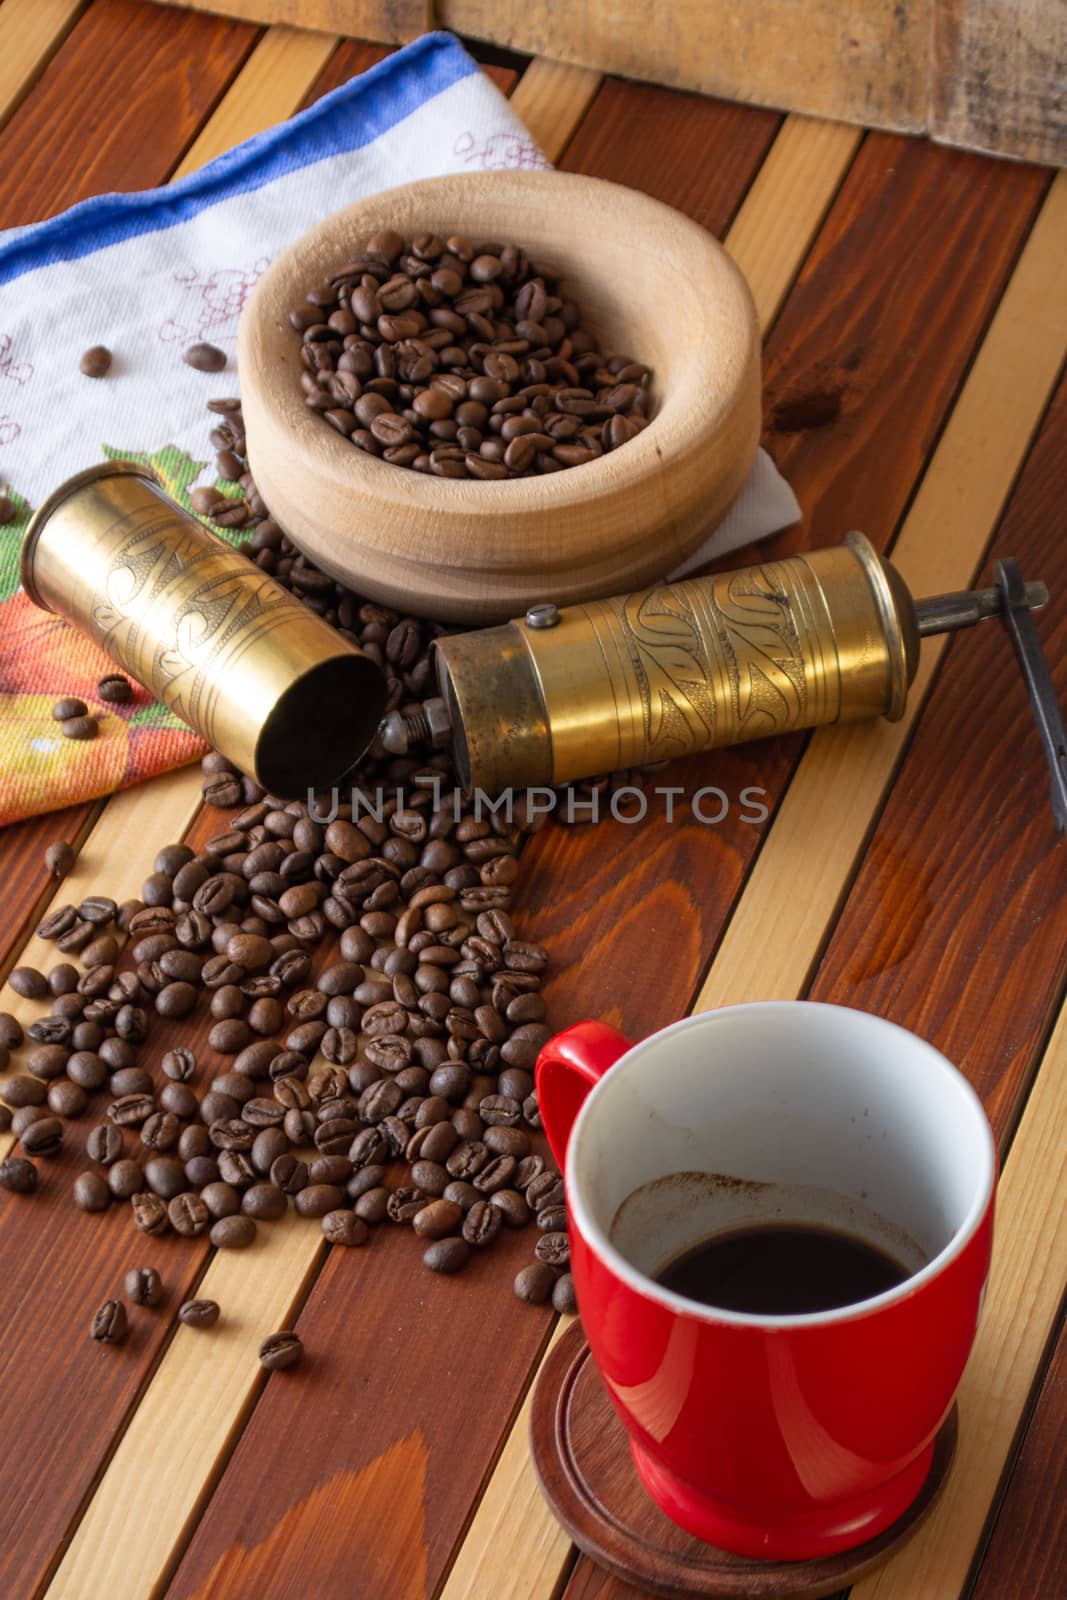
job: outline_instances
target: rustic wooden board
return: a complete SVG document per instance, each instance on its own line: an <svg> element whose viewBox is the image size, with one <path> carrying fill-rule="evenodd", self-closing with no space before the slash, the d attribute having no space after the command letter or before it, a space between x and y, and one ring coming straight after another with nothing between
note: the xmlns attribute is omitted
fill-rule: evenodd
<svg viewBox="0 0 1067 1600"><path fill-rule="evenodd" d="M768 435L807 514L798 528L730 562L835 542L857 524L884 548L895 530L1033 216L1043 185L1038 175L878 134L865 141L822 228L817 243L772 332L765 356L768 413L773 418L780 399L835 391L842 401L836 417L800 432ZM549 991L556 1021L574 1021L588 1008L582 976L586 960L600 966L600 1015L627 1031L650 1031L685 1012L766 830L741 821L737 804L722 827L702 826L681 803L671 825L660 800L641 829L609 821L594 832L547 829L534 841L519 900L552 948L555 960ZM764 787L773 814L804 745L799 737L711 753L657 777L657 782L718 786L735 799L746 786ZM643 937L670 937L671 961L635 967L630 945ZM957 261L982 252L983 274L960 274ZM906 219L916 214L930 219L920 238ZM667 184L676 170L663 160Z"/></svg>
<svg viewBox="0 0 1067 1600"><path fill-rule="evenodd" d="M1067 8L1042 0L933 0L929 101L929 128L934 137L965 147L1062 165L1067 164Z"/></svg>
<svg viewBox="0 0 1067 1600"><path fill-rule="evenodd" d="M7 121L33 86L51 56L60 45L88 0L6 0L0 10L0 126Z"/></svg>
<svg viewBox="0 0 1067 1600"><path fill-rule="evenodd" d="M94 193L147 187L162 183L255 44L258 30L249 25L186 12L176 16L127 0L97 0L76 24L20 110L19 116L0 135L0 228L41 220Z"/></svg>
<svg viewBox="0 0 1067 1600"><path fill-rule="evenodd" d="M601 80L600 72L544 58L535 58L525 69L512 95L513 107L550 162L558 163L567 145L592 104Z"/></svg>
<svg viewBox="0 0 1067 1600"><path fill-rule="evenodd" d="M346 1349L346 1361L328 1370L336 1415L333 1424L298 1403L297 1391L280 1384L269 1387L251 1417L168 1590L169 1596L231 1593L253 1573L264 1597L312 1582L325 1592L357 1562L370 1593L419 1592L413 1573L432 1588L446 1568L463 1523L545 1337L549 1314L523 1305L510 1294L510 1280L533 1251L529 1231L510 1235L457 1281L422 1276L417 1240L394 1236L374 1241L368 1254L330 1253L298 1324L310 1350ZM136 1494L162 1545L170 1537L166 1468L149 1490L132 1452L121 1449L89 1512L85 1563L69 1568L83 1583L100 1573L88 1560L101 1542L91 1534L107 1524L98 1502L115 1508ZM413 1380L410 1362L422 1372L443 1327L450 1330L445 1373L454 1400L410 1418L400 1400ZM379 1495L389 1496L395 1514L385 1527L376 1510ZM279 1483L280 1499L249 1487L269 1480ZM710 171L722 172L715 141L706 149ZM745 179L716 177L719 183L750 180L763 151L759 145ZM477 1388L484 1404L473 1412L461 1397ZM455 1446L459 1407L466 1418L462 1449ZM361 1316L373 1284L375 1318ZM361 1420L355 1438L350 1418L358 1406ZM483 1333L492 1328L492 1366ZM382 1404L368 1408L366 1394L380 1395ZM72 1554L84 1545L81 1529ZM144 1403L153 1404L154 1383ZM311 1235L308 1250L321 1248Z"/></svg>
<svg viewBox="0 0 1067 1600"><path fill-rule="evenodd" d="M881 0L751 0L741 7L724 0L678 0L658 8L644 0L615 0L611 6L561 6L557 0L525 0L519 5L498 0L436 0L438 23L458 32L538 55L546 55L608 72L739 100L904 130L918 130L925 125L929 24L928 0L890 7Z"/></svg>
<svg viewBox="0 0 1067 1600"><path fill-rule="evenodd" d="M1061 1589L1067 1566L1067 1521L1062 1514L1067 1494L1067 1332L1062 1325L1058 1341L1037 1395L1007 1487L969 1595L971 1600L1034 1600L1035 1596L1054 1595Z"/></svg>
<svg viewBox="0 0 1067 1600"><path fill-rule="evenodd" d="M281 24L395 44L410 40L434 26L434 8L431 0L156 0L157 4L225 15L252 23Z"/></svg>
<svg viewBox="0 0 1067 1600"><path fill-rule="evenodd" d="M0 881L4 888L3 919L0 925L0 979L5 978L47 902L56 890L56 882L44 865L44 854L50 844L64 839L77 850L99 813L101 802L46 814L0 830Z"/></svg>

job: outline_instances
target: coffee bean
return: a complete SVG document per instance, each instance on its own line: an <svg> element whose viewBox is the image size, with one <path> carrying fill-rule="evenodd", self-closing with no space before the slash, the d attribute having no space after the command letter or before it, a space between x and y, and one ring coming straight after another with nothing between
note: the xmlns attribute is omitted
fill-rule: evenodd
<svg viewBox="0 0 1067 1600"><path fill-rule="evenodd" d="M132 1303L149 1307L157 1307L162 1297L162 1285L159 1274L153 1267L133 1268L127 1271L124 1282L125 1293Z"/></svg>
<svg viewBox="0 0 1067 1600"><path fill-rule="evenodd" d="M150 1192L139 1192L132 1195L131 1204L135 1226L146 1235L157 1235L167 1232L170 1227L167 1204L160 1195Z"/></svg>
<svg viewBox="0 0 1067 1600"><path fill-rule="evenodd" d="M187 1326L199 1329L211 1328L219 1319L220 1309L216 1301L208 1299L191 1299L181 1305L177 1314L179 1321Z"/></svg>
<svg viewBox="0 0 1067 1600"><path fill-rule="evenodd" d="M364 1222L351 1211L340 1209L325 1214L321 1221L322 1233L329 1243L349 1247L356 1247L366 1243L369 1236L368 1229Z"/></svg>
<svg viewBox="0 0 1067 1600"><path fill-rule="evenodd" d="M86 349L79 360L79 368L82 374L93 379L101 379L109 372L112 362L112 353L106 346L98 345Z"/></svg>
<svg viewBox="0 0 1067 1600"><path fill-rule="evenodd" d="M569 1238L567 1234L562 1232L550 1233L545 1232L540 1236L535 1247L535 1254L540 1261L554 1268L565 1269L569 1266L570 1258Z"/></svg>
<svg viewBox="0 0 1067 1600"><path fill-rule="evenodd" d="M90 1159L104 1166L111 1166L120 1159L123 1153L124 1142L122 1132L118 1127L102 1124L92 1129L88 1136L86 1150Z"/></svg>
<svg viewBox="0 0 1067 1600"><path fill-rule="evenodd" d="M11 1014L7 1012L0 1012L0 1045L9 1050L13 1050L19 1047L23 1041L23 1031L20 1022Z"/></svg>
<svg viewBox="0 0 1067 1600"><path fill-rule="evenodd" d="M122 673L108 673L99 679L97 687L97 693L100 699L106 702L118 704L124 704L129 703L133 696L132 686L128 678Z"/></svg>
<svg viewBox="0 0 1067 1600"><path fill-rule="evenodd" d="M573 1278L570 1272L565 1272L557 1279L552 1289L552 1303L555 1310L561 1314L570 1314L578 1311Z"/></svg>
<svg viewBox="0 0 1067 1600"><path fill-rule="evenodd" d="M450 1201L439 1198L422 1208L412 1220L414 1231L423 1237L431 1239L440 1239L455 1232L463 1217L461 1207Z"/></svg>
<svg viewBox="0 0 1067 1600"><path fill-rule="evenodd" d="M47 1101L49 1109L64 1119L74 1119L84 1113L88 1103L88 1098L83 1088L68 1079L60 1078L51 1083L48 1090Z"/></svg>
<svg viewBox="0 0 1067 1600"><path fill-rule="evenodd" d="M85 741L95 739L99 731L99 724L95 718L88 715L71 717L62 721L60 725L60 730L64 737L74 740Z"/></svg>
<svg viewBox="0 0 1067 1600"><path fill-rule="evenodd" d="M196 1237L205 1232L210 1224L211 1218L210 1213L201 1196L191 1191L179 1194L170 1200L167 1210L170 1223L176 1233L183 1237Z"/></svg>
<svg viewBox="0 0 1067 1600"><path fill-rule="evenodd" d="M79 698L68 696L57 700L52 707L52 716L54 720L61 722L87 714L88 708L85 702Z"/></svg>
<svg viewBox="0 0 1067 1600"><path fill-rule="evenodd" d="M216 1220L236 1214L240 1209L241 1198L236 1187L220 1179L215 1179L207 1184L201 1191L201 1198L207 1206L212 1218Z"/></svg>
<svg viewBox="0 0 1067 1600"><path fill-rule="evenodd" d="M213 1162L202 1166L203 1158L195 1158L183 1163L181 1159L172 1155L157 1155L150 1158L144 1165L144 1180L152 1192L168 1202L187 1190L194 1184L210 1181L217 1173Z"/></svg>
<svg viewBox="0 0 1067 1600"><path fill-rule="evenodd" d="M199 342L191 345L183 351L182 358L185 363L197 370L212 373L220 371L227 365L226 353L210 343Z"/></svg>
<svg viewBox="0 0 1067 1600"><path fill-rule="evenodd" d="M20 1074L0 1083L0 1097L7 1106L13 1109L29 1105L39 1106L44 1104L47 1094L46 1084L36 1077L24 1074Z"/></svg>
<svg viewBox="0 0 1067 1600"><path fill-rule="evenodd" d="M58 879L64 877L72 868L76 859L75 853L70 844L65 841L57 841L50 845L45 852L45 864L48 871L52 876Z"/></svg>
<svg viewBox="0 0 1067 1600"><path fill-rule="evenodd" d="M279 1371L295 1365L302 1359L304 1352L302 1341L296 1333L290 1330L284 1330L268 1335L259 1346L259 1359L261 1366L270 1371Z"/></svg>
<svg viewBox="0 0 1067 1600"><path fill-rule="evenodd" d="M553 1292L557 1277L550 1267L540 1260L520 1270L514 1281L514 1291L519 1299L532 1304L543 1304Z"/></svg>
<svg viewBox="0 0 1067 1600"><path fill-rule="evenodd" d="M467 1243L476 1247L483 1247L491 1243L499 1232L503 1223L503 1217L500 1209L483 1199L479 1199L467 1209L462 1226L462 1236Z"/></svg>
<svg viewBox="0 0 1067 1600"><path fill-rule="evenodd" d="M336 1185L324 1184L308 1184L297 1193L294 1200L295 1209L302 1216L320 1219L330 1211L342 1209L345 1197L343 1189Z"/></svg>
<svg viewBox="0 0 1067 1600"><path fill-rule="evenodd" d="M8 981L10 986L16 994L25 999L38 1000L46 998L49 993L47 981L43 974L35 968L26 966L14 969L10 974Z"/></svg>
<svg viewBox="0 0 1067 1600"><path fill-rule="evenodd" d="M288 1208L287 1196L283 1189L272 1182L254 1184L242 1195L241 1208L245 1215L256 1220L267 1221L275 1221L285 1215Z"/></svg>
<svg viewBox="0 0 1067 1600"><path fill-rule="evenodd" d="M34 1192L38 1185L38 1170L32 1161L21 1157L9 1157L0 1161L0 1188L16 1194L29 1194Z"/></svg>
<svg viewBox="0 0 1067 1600"><path fill-rule="evenodd" d="M469 1258L470 1247L463 1238L457 1236L434 1240L423 1254L423 1262L430 1270L440 1274L449 1275L461 1270Z"/></svg>
<svg viewBox="0 0 1067 1600"><path fill-rule="evenodd" d="M213 1246L224 1249L242 1249L250 1246L256 1237L257 1229L255 1220L250 1216L242 1214L229 1214L214 1222L210 1234L210 1241Z"/></svg>
<svg viewBox="0 0 1067 1600"><path fill-rule="evenodd" d="M101 1305L94 1314L90 1330L91 1338L95 1341L107 1344L120 1344L126 1339L128 1329L127 1316L122 1302L117 1300L108 1300Z"/></svg>
<svg viewBox="0 0 1067 1600"><path fill-rule="evenodd" d="M141 1167L136 1161L128 1158L120 1158L109 1165L107 1180L112 1195L119 1199L129 1199L143 1188L144 1177Z"/></svg>
<svg viewBox="0 0 1067 1600"><path fill-rule="evenodd" d="M23 1149L27 1156L45 1157L49 1158L54 1156L59 1152L63 1137L63 1123L56 1117L43 1117L21 1132L20 1141Z"/></svg>
<svg viewBox="0 0 1067 1600"><path fill-rule="evenodd" d="M524 1227L530 1219L530 1211L523 1196L513 1188L502 1188L493 1190L490 1196L490 1204L500 1212L505 1222L509 1227L516 1228Z"/></svg>
<svg viewBox="0 0 1067 1600"><path fill-rule="evenodd" d="M565 1207L546 1207L537 1212L536 1217L538 1232L553 1232L566 1231L568 1226L567 1213Z"/></svg>

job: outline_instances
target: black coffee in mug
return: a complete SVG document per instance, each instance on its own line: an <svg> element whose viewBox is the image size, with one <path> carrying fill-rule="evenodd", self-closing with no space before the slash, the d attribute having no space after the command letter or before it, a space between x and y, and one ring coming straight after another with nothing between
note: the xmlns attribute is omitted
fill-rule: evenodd
<svg viewBox="0 0 1067 1600"><path fill-rule="evenodd" d="M775 1222L741 1226L715 1234L678 1255L656 1274L656 1280L667 1290L713 1308L757 1315L800 1315L830 1310L866 1300L894 1288L912 1273L884 1251L856 1235L827 1226Z"/></svg>

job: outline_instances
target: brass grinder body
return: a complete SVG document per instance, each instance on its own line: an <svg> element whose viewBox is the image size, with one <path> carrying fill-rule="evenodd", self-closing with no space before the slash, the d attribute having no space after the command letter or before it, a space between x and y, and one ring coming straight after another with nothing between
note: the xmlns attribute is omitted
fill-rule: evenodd
<svg viewBox="0 0 1067 1600"><path fill-rule="evenodd" d="M667 761L709 749L825 724L875 717L900 718L918 659L919 637L914 602L901 578L861 534L851 534L844 545L721 574L652 587L633 594L560 609L545 605L504 626L440 638L435 645L437 678L447 711L457 768L463 787L495 795L507 788L565 784L592 775Z"/></svg>

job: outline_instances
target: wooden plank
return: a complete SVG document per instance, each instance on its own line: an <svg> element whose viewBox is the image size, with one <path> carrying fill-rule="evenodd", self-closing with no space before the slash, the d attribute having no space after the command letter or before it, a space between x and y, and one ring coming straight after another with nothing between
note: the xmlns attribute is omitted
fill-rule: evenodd
<svg viewBox="0 0 1067 1600"><path fill-rule="evenodd" d="M1041 1386L976 1576L968 1592L970 1600L1032 1600L1036 1596L1057 1594L1067 1570L1067 1520L1062 1513L1067 1502L1067 1330L1061 1325L1059 1338Z"/></svg>
<svg viewBox="0 0 1067 1600"><path fill-rule="evenodd" d="M598 907L615 904L609 880L600 892L598 881L578 876L582 858L568 840L568 852L573 854L570 878L555 865L541 867L542 880L552 884L558 894L558 884L577 881L581 886L574 894L564 893L559 911L561 925L569 920L577 925L576 946L586 949L586 960L608 965L607 975L601 969L600 992L611 997L611 1003L594 1008L582 1003L580 988L567 977L552 986L563 989L569 1001L567 1021L592 1010L612 1021L623 1021L637 1035L662 1024L686 1008L684 999L670 1012L658 997L662 987L675 992L671 968L677 960L683 967L689 959L689 947L699 942L689 930L694 916L704 912L710 884L716 884L705 863L687 862L683 856L668 857L666 841L657 849L647 826L642 830L644 854L653 856L653 864L646 880L641 865L630 861L630 927L615 935L608 927L608 917L597 920ZM543 1504L538 1513L536 1500L523 1520L521 1536L510 1543L506 1557L492 1537L494 1508L499 1489L494 1473L484 1502L490 1509L484 1518L479 1507L462 1551L467 1600L511 1600L511 1596L551 1593L551 1585L543 1571L543 1559L537 1552L545 1548L551 1526L551 1515ZM656 964L655 984L640 988L638 1002L616 1000L627 984L632 990L641 965L637 952L637 932L643 932L646 940L660 929L670 932L671 962ZM567 1588L567 1600L592 1600L593 1595L620 1600L629 1592L581 1560ZM852 199L843 195L849 237L868 233L859 223ZM704 936L710 945L715 936L715 916L728 917L730 908L717 901ZM683 906L681 887L689 870L700 892ZM895 475L892 457L888 450L883 455L883 479L889 484ZM775 944L764 953L769 964L784 959L789 953ZM533 842L536 850L545 838L550 858L556 854L555 837L543 833ZM791 338L789 319L781 319L775 337ZM1037 1019L1028 1016L1030 1047L1042 1013L1039 1005ZM668 894L663 893L661 887L665 869L674 879ZM1055 255L1055 236L1045 235L1044 251ZM730 781L720 770L714 780L731 792ZM537 1572L537 1585L526 1587L526 1573ZM777 823L764 847L764 854L772 847L777 831ZM869 234L873 268L877 234ZM808 276L818 277L820 268L818 259L810 267ZM801 994L801 986L789 992L783 982L775 992ZM831 255L837 254L832 236L825 244ZM557 949L557 939L545 931L550 948ZM521 1491L509 1481L506 1491L511 1495ZM1016 1013L1016 1027L1024 1035L1022 1018ZM743 914L747 899L746 893L735 916ZM912 1019L898 1012L897 1019L908 1025ZM854 262L852 271L864 275L859 261ZM608 831L603 824L595 838L598 848L600 836ZM1044 528L1043 520L1035 516L1034 528ZM999 345L1001 361L1008 360L1003 346ZM909 336L900 325L900 337L906 342ZM847 439L836 447L847 452ZM814 960L817 950L809 951L809 963ZM794 858L782 870L795 868ZM721 871L725 861L720 857L716 864ZM826 231L831 232L837 208ZM781 897L787 907L791 895ZM852 320L846 310L844 322ZM664 839L672 830L663 829ZM524 881L533 882L533 873Z"/></svg>
<svg viewBox="0 0 1067 1600"><path fill-rule="evenodd" d="M512 106L550 162L557 163L593 101L601 82L600 72L538 56L529 63L512 95Z"/></svg>
<svg viewBox="0 0 1067 1600"><path fill-rule="evenodd" d="M932 0L929 126L933 136L955 145L1060 165L1067 165L1067 8L1042 0Z"/></svg>
<svg viewBox="0 0 1067 1600"><path fill-rule="evenodd" d="M510 1281L533 1249L529 1232L509 1234L456 1281L431 1277L420 1267L418 1240L395 1232L365 1252L332 1252L299 1319L301 1333L323 1367L318 1381L330 1390L329 1411L300 1402L297 1389L279 1383L267 1389L227 1464L215 1455L216 1439L204 1443L204 1478L226 1466L168 1589L169 1596L238 1593L252 1573L263 1599L298 1585L325 1593L343 1584L355 1561L369 1593L415 1593L433 1586L445 1568L500 1437L545 1338L548 1313L522 1305L510 1294ZM121 1452L97 1493L116 1516L121 1504L134 1522L152 1522L155 1570L163 1572L186 1534L184 1490L174 1492L174 1515L167 1511L166 1483L172 1470L189 1471L160 1452L150 1474ZM420 1406L417 1436L404 1398L429 1358L428 1336L438 1348L441 1328L450 1330L439 1381L425 1386L456 1397L479 1391L483 1406L468 1418L462 1450L455 1449L456 1402ZM74 1539L79 1563L69 1569L87 1586L98 1538ZM723 179L718 145L709 141L706 150L712 185L750 179ZM145 1397L161 1438L167 1434L167 1403L155 1408L154 1381ZM304 1270L310 1275L322 1244L310 1233ZM492 1368L487 1371L486 1327L492 1327ZM391 1516L382 1519L377 1496L388 1496ZM90 1514L97 1530L104 1514L94 1501ZM360 1313L373 1293L374 1319ZM264 1493L264 1482L277 1483L277 1494ZM726 209L735 210L738 197L727 197Z"/></svg>
<svg viewBox="0 0 1067 1600"><path fill-rule="evenodd" d="M960 1438L957 1459L935 1511L913 1539L880 1572L851 1589L852 1600L939 1600L962 1593L979 1540L1050 1336L1057 1325L1067 1270L1067 1145L1067 1010L1063 1011L1051 1040L998 1186L996 1237L992 1267L976 1343L959 1392Z"/></svg>
<svg viewBox="0 0 1067 1600"><path fill-rule="evenodd" d="M88 0L6 0L0 10L0 127L8 120L37 80L50 58L61 44Z"/></svg>
<svg viewBox="0 0 1067 1600"><path fill-rule="evenodd" d="M433 0L155 0L161 5L221 14L253 23L279 24L395 44L411 40L434 26Z"/></svg>
<svg viewBox="0 0 1067 1600"><path fill-rule="evenodd" d="M279 25L269 28L249 57L237 80L205 128L200 133L172 176L181 178L228 149L292 115L301 105L309 88L329 61L338 41L334 35Z"/></svg>
<svg viewBox="0 0 1067 1600"><path fill-rule="evenodd" d="M307 90L302 105L308 105L385 58L390 53L386 47L359 40L344 39L332 53L327 63Z"/></svg>
<svg viewBox="0 0 1067 1600"><path fill-rule="evenodd" d="M806 511L802 523L768 543L729 557L731 565L839 541L850 527L861 526L882 549L889 543L1032 221L1044 185L1041 175L882 135L867 136L765 347L768 421L794 429L766 435ZM719 827L702 826L683 797L669 823L664 799L650 801L648 819L640 829L608 820L595 830L546 829L533 840L518 902L554 954L548 992L554 1019L562 1025L588 1012L587 963L599 968L597 1013L633 1034L667 1024L687 1009L767 830L741 820L739 797L745 787L761 788L773 816L805 745L800 736L695 757L656 777L656 784L720 787L732 800L731 813ZM671 959L651 966L632 954L642 939L669 939ZM666 155L660 160L669 200L688 182L691 161L678 171ZM800 402L827 396L838 408L808 427ZM983 259L983 273L960 274L958 260ZM912 225L916 215L927 219L920 235ZM805 205L798 184L793 204Z"/></svg>
<svg viewBox="0 0 1067 1600"><path fill-rule="evenodd" d="M438 23L457 32L537 55L544 55L621 76L695 90L751 104L785 107L815 115L905 130L920 130L925 124L929 37L928 0L890 7L878 0L753 0L740 7L727 0L677 0L659 7L644 0L615 0L611 6L561 6L553 0L437 0Z"/></svg>
<svg viewBox="0 0 1067 1600"><path fill-rule="evenodd" d="M1060 176L1049 194L892 553L895 563L915 593L936 593L969 584L1067 351L1067 177ZM813 737L698 999L696 1009L800 992L831 925L836 909L946 646L946 638L927 640L905 715L897 724L866 724L821 731Z"/></svg>
<svg viewBox="0 0 1067 1600"><path fill-rule="evenodd" d="M13 121L0 135L0 228L24 224L56 213L93 193L149 187L166 181L177 154L189 143L256 42L256 30L249 25L188 13L175 16L131 0L96 0L76 24Z"/></svg>

